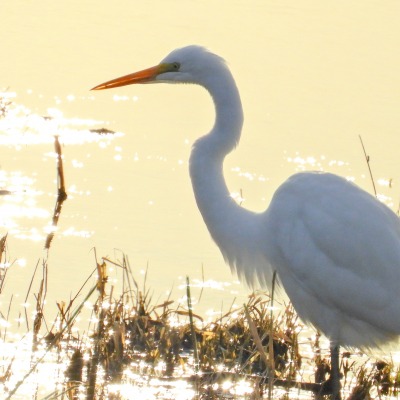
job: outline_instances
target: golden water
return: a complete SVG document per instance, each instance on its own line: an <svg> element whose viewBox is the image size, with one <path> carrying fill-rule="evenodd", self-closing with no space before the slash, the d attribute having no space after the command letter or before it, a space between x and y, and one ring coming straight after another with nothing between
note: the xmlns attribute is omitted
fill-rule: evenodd
<svg viewBox="0 0 400 400"><path fill-rule="evenodd" d="M169 295L178 301L184 296L186 274L199 288L193 290L194 302L205 291L195 311L207 317L230 308L232 303L242 304L249 290L234 279L208 234L194 202L187 170L187 162L192 142L211 127L213 115L212 104L207 94L198 87L154 86L127 87L104 93L93 93L88 90L99 82L155 64L173 48L192 43L205 45L226 58L236 78L242 97L245 114L243 138L237 151L227 158L226 175L232 194L248 208L263 210L280 182L297 170L324 169L350 178L368 190L372 189L358 135L362 135L382 200L397 210L400 196L399 151L400 61L398 50L400 4L396 1L337 1L333 2L297 1L206 1L200 2L166 1L134 2L126 0L115 4L95 1L59 3L49 1L27 2L2 2L0 85L16 106L7 120L0 120L0 189L12 193L0 195L0 234L8 233L8 260L11 265L0 300L3 322L11 331L23 332L26 324L19 316L26 308L30 326L35 313L33 306L39 278L35 281L29 298L25 298L35 266L43 260L44 239L49 231L56 193L56 175L53 135L58 134L63 145L64 165L68 196L48 258L49 276L45 314L51 322L57 312L55 301L68 301L95 267L93 247L99 256L121 257L121 250L128 255L138 280L143 280L147 269L147 285L161 301ZM104 127L119 133L105 136L90 133L89 129ZM116 285L121 276L114 270L113 281ZM10 319L4 320L12 297Z"/></svg>

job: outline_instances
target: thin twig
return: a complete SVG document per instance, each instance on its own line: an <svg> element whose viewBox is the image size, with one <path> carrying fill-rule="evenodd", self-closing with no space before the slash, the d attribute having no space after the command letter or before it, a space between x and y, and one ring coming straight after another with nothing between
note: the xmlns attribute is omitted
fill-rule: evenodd
<svg viewBox="0 0 400 400"><path fill-rule="evenodd" d="M276 276L276 271L274 271L272 281L271 299L270 318L271 323L270 327L269 340L269 355L270 367L268 381L269 389L268 396L270 400L272 399L272 394L274 381L275 369L275 360L273 344L273 336L274 332L273 327L273 316L274 298L275 292Z"/></svg>
<svg viewBox="0 0 400 400"><path fill-rule="evenodd" d="M57 156L57 179L58 193L56 202L53 214L52 223L53 228L46 238L45 247L46 250L49 250L50 246L55 234L55 230L58 224L59 219L64 201L67 199L67 195L65 187L65 180L64 176L61 146L59 141L58 136L55 136L55 141L54 143Z"/></svg>
<svg viewBox="0 0 400 400"><path fill-rule="evenodd" d="M195 372L199 372L199 361L197 345L197 341L194 324L193 319L193 314L191 298L189 277L187 275L186 279L187 289L187 300L189 316L189 319L191 334L193 342L194 353L195 365Z"/></svg>
<svg viewBox="0 0 400 400"><path fill-rule="evenodd" d="M25 305L27 304L27 302L33 283L40 260L38 260L35 267L26 295L25 300ZM26 306L24 308L24 309L27 328L28 332L30 330L29 326L28 317L26 309Z"/></svg>
<svg viewBox="0 0 400 400"><path fill-rule="evenodd" d="M361 135L359 135L359 137L362 147L367 164L373 188L374 193L377 198L377 192L373 176L370 164L370 159L369 155L367 155Z"/></svg>

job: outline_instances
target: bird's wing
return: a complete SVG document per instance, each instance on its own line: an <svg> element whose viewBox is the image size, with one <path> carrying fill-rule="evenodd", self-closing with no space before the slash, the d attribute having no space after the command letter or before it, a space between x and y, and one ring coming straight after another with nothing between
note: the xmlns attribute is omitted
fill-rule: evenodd
<svg viewBox="0 0 400 400"><path fill-rule="evenodd" d="M298 174L281 186L273 200L269 212L269 217L275 214L285 219L280 221L273 217L275 253L272 263L276 265L278 273L290 298L296 297L296 291L302 290L317 301L329 308L353 316L357 319L370 321L374 324L380 324L385 321L397 319L396 326L400 330L400 309L397 305L400 301L400 291L397 286L400 281L400 223L398 217L389 209L369 194L343 179L330 174Z"/></svg>

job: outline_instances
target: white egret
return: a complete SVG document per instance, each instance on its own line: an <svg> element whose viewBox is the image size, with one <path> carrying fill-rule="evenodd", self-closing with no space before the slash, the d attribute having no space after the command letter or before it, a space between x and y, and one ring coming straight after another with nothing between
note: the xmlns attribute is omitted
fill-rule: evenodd
<svg viewBox="0 0 400 400"><path fill-rule="evenodd" d="M157 66L106 82L93 88L99 90L139 83L188 83L199 84L208 90L215 104L216 118L212 130L194 143L190 158L190 175L197 204L212 237L233 270L250 284L257 280L263 285L270 287L274 271L302 320L312 324L331 340L333 395L335 399L340 399L339 362L339 345L370 348L395 340L400 332L400 224L397 215L371 195L343 178L329 173L306 172L293 175L277 189L267 210L257 213L242 208L231 197L223 176L224 157L238 145L243 123L243 112L239 93L233 77L223 59L200 46L188 46L173 51Z"/></svg>

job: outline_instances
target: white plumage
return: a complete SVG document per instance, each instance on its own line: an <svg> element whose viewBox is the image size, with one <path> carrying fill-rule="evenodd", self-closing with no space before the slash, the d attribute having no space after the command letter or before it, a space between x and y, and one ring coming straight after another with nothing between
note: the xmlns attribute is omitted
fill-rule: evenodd
<svg viewBox="0 0 400 400"><path fill-rule="evenodd" d="M250 283L257 279L262 284L270 287L274 270L301 318L315 326L331 340L333 349L339 345L373 347L396 339L400 331L400 224L397 215L371 195L341 177L328 173L306 172L293 175L278 188L266 212L257 213L241 208L231 197L223 177L223 162L225 157L239 142L243 121L243 115L240 96L231 73L221 58L199 46L189 46L172 52L157 66L98 85L97 90L137 83L192 83L201 85L208 90L215 104L216 116L214 127L209 133L196 141L190 159L190 173L197 205L211 234L231 268ZM339 385L335 385L334 398L340 398Z"/></svg>
<svg viewBox="0 0 400 400"><path fill-rule="evenodd" d="M268 231L273 232L270 262L277 270L283 285L300 316L314 325L334 342L342 345L371 347L396 339L400 331L400 293L398 286L400 275L400 226L398 217L387 207L372 196L346 180L333 174L321 173L301 173L291 177L277 190L267 211Z"/></svg>

